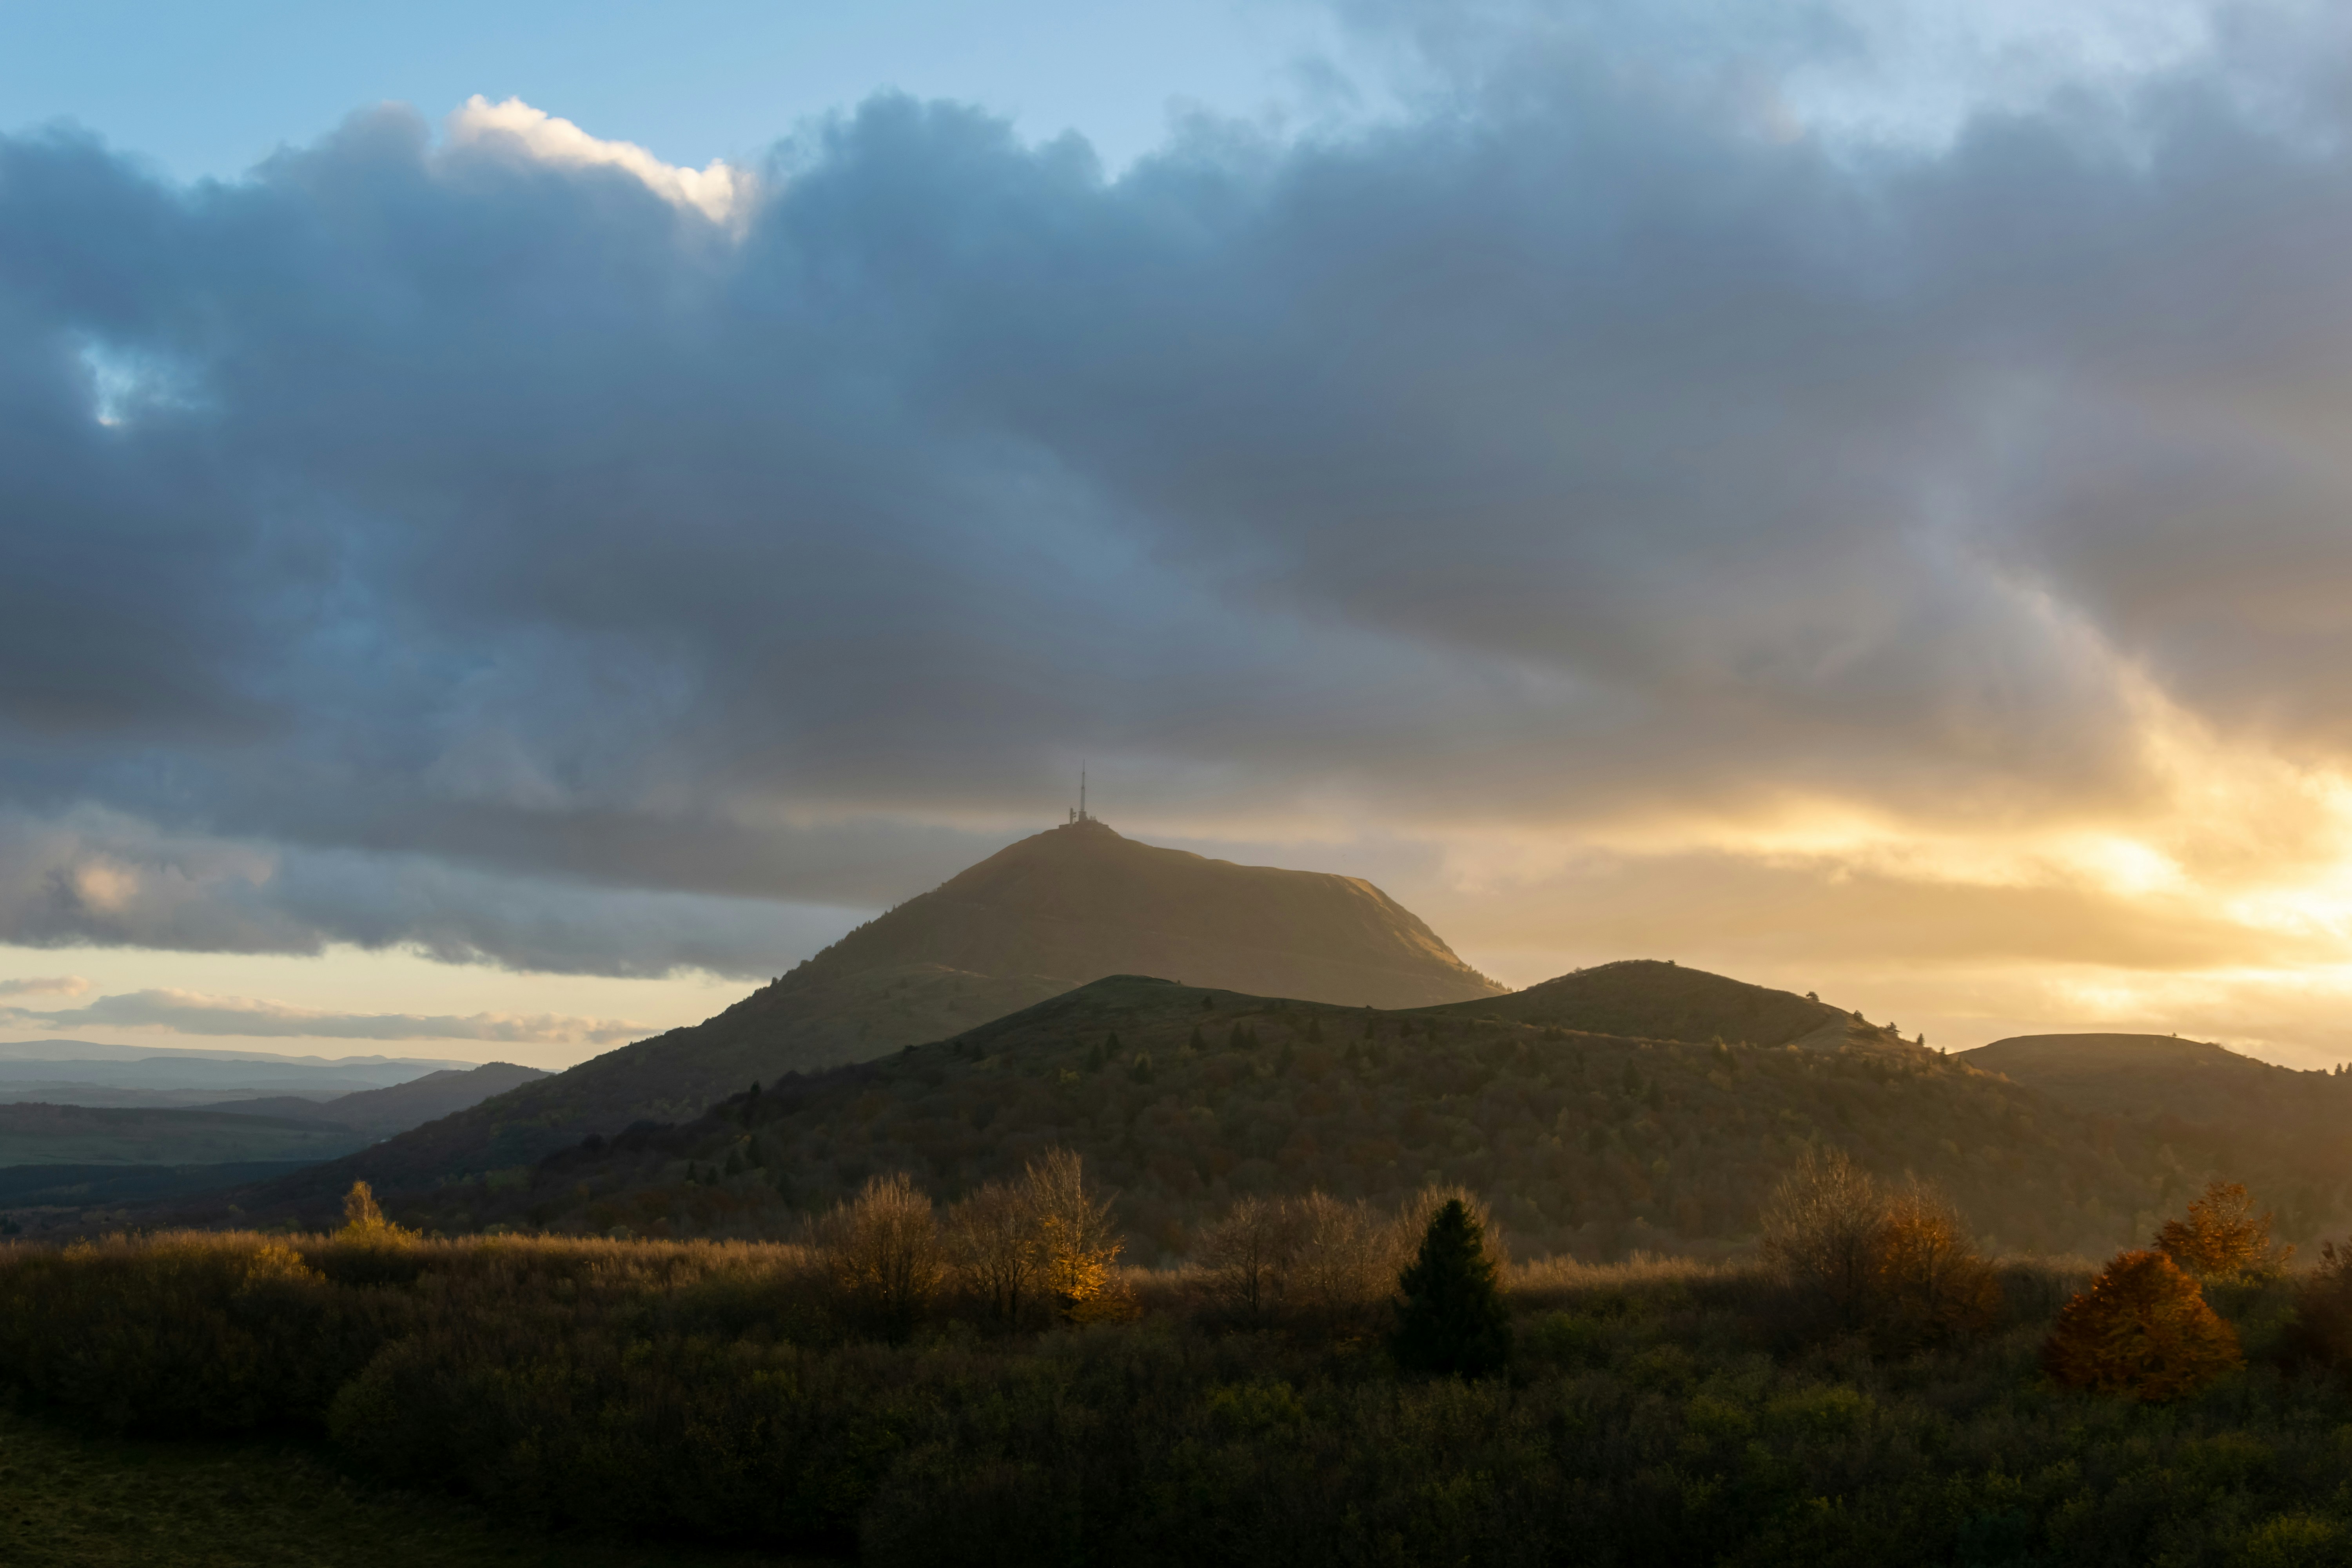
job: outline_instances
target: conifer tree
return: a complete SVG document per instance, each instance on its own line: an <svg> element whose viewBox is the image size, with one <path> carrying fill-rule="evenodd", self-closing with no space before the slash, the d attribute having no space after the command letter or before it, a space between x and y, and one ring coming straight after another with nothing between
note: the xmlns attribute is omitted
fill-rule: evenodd
<svg viewBox="0 0 2352 1568"><path fill-rule="evenodd" d="M1310 1016L1305 1034L1306 1040L1311 1044L1323 1044L1323 1037L1318 1017Z"/></svg>
<svg viewBox="0 0 2352 1568"><path fill-rule="evenodd" d="M744 1168L740 1151L730 1151L725 1165L724 1174L730 1178L740 1175Z"/></svg>
<svg viewBox="0 0 2352 1568"><path fill-rule="evenodd" d="M1192 1030L1188 1043L1189 1047L1196 1053L1206 1051L1205 1040L1197 1024Z"/></svg>
<svg viewBox="0 0 2352 1568"><path fill-rule="evenodd" d="M1399 1277L1402 1295L1391 1348L1399 1363L1410 1369L1474 1377L1500 1370L1510 1354L1511 1331L1507 1310L1499 1294L1496 1265L1486 1251L1483 1227L1459 1198L1448 1200L1432 1217L1414 1261Z"/></svg>

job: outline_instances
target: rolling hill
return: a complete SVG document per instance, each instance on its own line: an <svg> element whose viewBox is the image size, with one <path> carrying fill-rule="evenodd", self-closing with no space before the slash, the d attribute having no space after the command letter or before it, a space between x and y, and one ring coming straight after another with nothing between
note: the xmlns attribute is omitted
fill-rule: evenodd
<svg viewBox="0 0 2352 1568"><path fill-rule="evenodd" d="M1809 995L1802 997L1675 964L1673 961L1627 960L1589 968L1517 992L1454 1008L1464 1015L1625 1037L1699 1044L1791 1045L1810 1050L1833 1050L1845 1047L1906 1052L1910 1050L1891 1029L1879 1027Z"/></svg>
<svg viewBox="0 0 2352 1568"><path fill-rule="evenodd" d="M1956 1056L1954 1059L2005 1078L2077 1110L2125 1123L2161 1141L2196 1144L2276 1206L2288 1231L2313 1238L2352 1212L2352 1145L2344 1131L2352 1116L2352 1075L2283 1068L2210 1044L2165 1036L2118 1034L2073 1034L2011 1037Z"/></svg>
<svg viewBox="0 0 2352 1568"><path fill-rule="evenodd" d="M1076 1148L1118 1198L1135 1256L1145 1262L1183 1253L1200 1226L1242 1194L1320 1189L1388 1205L1429 1181L1460 1182L1488 1196L1522 1252L1609 1258L1634 1249L1724 1250L1748 1235L1774 1180L1809 1142L1837 1143L1892 1179L1911 1172L1938 1182L1998 1246L2102 1251L2145 1234L2210 1173L2200 1155L1921 1048L1883 1039L1808 1046L1822 1021L1759 988L1655 963L1619 973L1600 992L1621 1016L1675 1017L1708 1041L1627 1037L1496 1016L1492 1001L1393 1012L1267 998L1133 976L1105 979L940 1042L740 1092L691 1121L585 1138L522 1172L425 1191L419 1166L394 1208L409 1222L454 1233L499 1223L579 1232L743 1236L786 1232L876 1173L905 1169L944 1199L1018 1170L1030 1154L1056 1144ZM325 1218L355 1162L340 1162L277 1184L272 1212L308 1222ZM1718 1016L1778 1019L1795 1038L1772 1045L1714 1043Z"/></svg>
<svg viewBox="0 0 2352 1568"><path fill-rule="evenodd" d="M350 1164L351 1171L385 1186L522 1166L591 1132L614 1133L638 1121L680 1121L749 1083L864 1059L968 1030L1111 973L1160 973L1203 985L1358 1005L1419 1006L1496 995L1503 988L1465 965L1427 925L1365 880L1333 875L1238 865L1136 842L1089 818L1027 837L872 921L707 1022L622 1047L405 1134Z"/></svg>

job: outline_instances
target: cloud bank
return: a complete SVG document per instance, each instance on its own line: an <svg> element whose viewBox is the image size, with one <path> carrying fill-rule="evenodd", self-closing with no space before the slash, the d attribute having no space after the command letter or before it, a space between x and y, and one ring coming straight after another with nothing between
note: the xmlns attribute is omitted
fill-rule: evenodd
<svg viewBox="0 0 2352 1568"><path fill-rule="evenodd" d="M0 139L0 941L260 952L407 943L457 960L596 973L772 973L860 910L916 891L1059 809L1066 774L1088 755L1127 823L1210 844L1338 845L1416 871L1465 947L1514 942L1446 889L1550 922L1556 955L1624 937L1676 886L1742 941L1919 946L1895 932L1932 895L1954 961L2030 963L2036 931L2074 962L2126 969L2336 963L2352 924L2352 475L2339 434L2352 412L2352 185L2340 28L2233 10L2154 64L1971 99L1934 136L1873 141L1822 116L1824 75L1876 66L1851 31L1763 21L1678 70L1586 12L1365 8L1358 19L1412 68L1393 115L1293 138L1200 121L1115 180L1075 138L1031 145L982 112L885 95L786 138L759 170L677 170L519 102L471 101L444 127L383 107L233 183L176 187L70 131ZM1623 921L1580 920L1593 888L1632 878Z"/></svg>

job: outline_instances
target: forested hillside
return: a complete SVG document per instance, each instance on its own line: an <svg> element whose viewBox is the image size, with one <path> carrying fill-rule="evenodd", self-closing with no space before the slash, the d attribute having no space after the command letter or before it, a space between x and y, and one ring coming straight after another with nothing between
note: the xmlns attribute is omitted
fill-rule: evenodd
<svg viewBox="0 0 2352 1568"><path fill-rule="evenodd" d="M1958 1058L2086 1113L2116 1119L2160 1142L2195 1147L2265 1191L2289 1233L2308 1238L2352 1210L2352 1076L2341 1070L2296 1070L2256 1059L2212 1044L2163 1036L2084 1034L2011 1037L1960 1055Z"/></svg>
<svg viewBox="0 0 2352 1568"><path fill-rule="evenodd" d="M1016 1172L1041 1149L1070 1146L1119 1194L1119 1214L1139 1261L1182 1255L1199 1227L1243 1194L1317 1189L1391 1205L1430 1181L1458 1182L1488 1197L1521 1251L1608 1258L1640 1247L1708 1250L1752 1235L1758 1205L1774 1180L1809 1143L1834 1143L1893 1178L1910 1172L1939 1184L1994 1247L2100 1252L2137 1236L2209 1173L2198 1152L2079 1112L1924 1049L1885 1043L1829 1050L1625 1038L1484 1016L1487 1003L1399 1013L1277 1001L1123 976L1093 984L948 1041L736 1095L697 1121L590 1139L541 1163L397 1201L407 1221L453 1233L504 1223L565 1231L666 1236L775 1234L880 1173L902 1169L944 1197ZM322 1215L351 1177L330 1165L278 1188L278 1213Z"/></svg>

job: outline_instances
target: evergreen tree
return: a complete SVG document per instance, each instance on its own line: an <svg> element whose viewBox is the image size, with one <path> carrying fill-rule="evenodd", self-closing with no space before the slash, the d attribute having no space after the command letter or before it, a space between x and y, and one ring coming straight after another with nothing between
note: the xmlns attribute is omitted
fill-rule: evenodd
<svg viewBox="0 0 2352 1568"><path fill-rule="evenodd" d="M729 1179L740 1175L744 1168L742 1158L740 1151L730 1151L725 1165L724 1173Z"/></svg>
<svg viewBox="0 0 2352 1568"><path fill-rule="evenodd" d="M1105 1066L1108 1058L1108 1050L1105 1045L1097 1044L1089 1050L1085 1060L1085 1066L1088 1071L1098 1071ZM1109 1037L1115 1046L1116 1038L1115 1034Z"/></svg>
<svg viewBox="0 0 2352 1568"><path fill-rule="evenodd" d="M1249 1042L1244 1030L1241 1025L1237 1023L1232 1026L1227 1043L1227 1050L1235 1051L1244 1049Z"/></svg>
<svg viewBox="0 0 2352 1568"><path fill-rule="evenodd" d="M1305 1037L1309 1044L1323 1044L1323 1037L1318 1017L1309 1016Z"/></svg>
<svg viewBox="0 0 2352 1568"><path fill-rule="evenodd" d="M1402 1295L1391 1348L1398 1363L1408 1369L1475 1377L1499 1371L1510 1354L1511 1331L1507 1309L1499 1293L1496 1265L1486 1254L1482 1226L1460 1199L1451 1199L1433 1215L1415 1259L1400 1276Z"/></svg>
<svg viewBox="0 0 2352 1568"><path fill-rule="evenodd" d="M1189 1047L1196 1053L1207 1050L1205 1041L1201 1030L1196 1024L1192 1030L1188 1043Z"/></svg>

